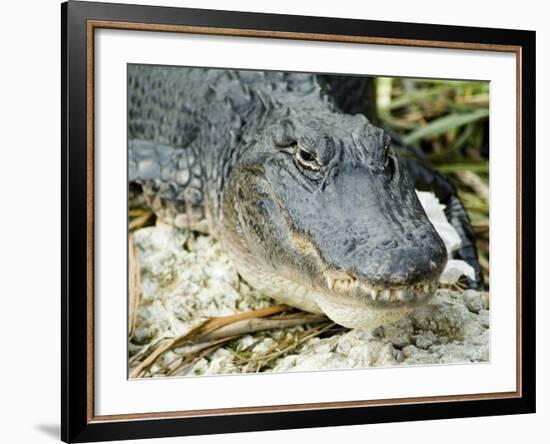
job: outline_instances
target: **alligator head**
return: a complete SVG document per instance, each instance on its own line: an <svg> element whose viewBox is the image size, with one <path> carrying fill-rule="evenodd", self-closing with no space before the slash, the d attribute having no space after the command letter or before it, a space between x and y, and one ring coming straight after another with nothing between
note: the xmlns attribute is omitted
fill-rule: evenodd
<svg viewBox="0 0 550 444"><path fill-rule="evenodd" d="M431 297L448 258L444 244L425 214L411 182L390 145L390 139L384 131L370 124L363 115L349 116L328 110L322 113L279 113L247 144L224 189L222 219L226 233L222 240L244 278L260 290L276 299L309 311L322 312L343 326L372 328L402 316Z"/></svg>

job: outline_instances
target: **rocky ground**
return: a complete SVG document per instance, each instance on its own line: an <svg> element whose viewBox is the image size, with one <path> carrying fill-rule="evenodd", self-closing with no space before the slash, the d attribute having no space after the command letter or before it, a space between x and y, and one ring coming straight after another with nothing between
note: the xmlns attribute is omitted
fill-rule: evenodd
<svg viewBox="0 0 550 444"><path fill-rule="evenodd" d="M489 295L483 292L440 289L429 304L397 322L372 331L344 329L327 322L312 326L307 325L248 334L230 342L210 353L199 355L187 365L174 372L172 363L176 362L189 350L184 347L176 348L161 355L149 369L147 376L223 374L262 371L298 371L389 366L445 364L489 361L490 340L489 319ZM258 293L241 280L235 269L213 238L160 224L138 230L133 234L141 272L141 293L134 334L130 342L130 357L142 353L163 338L171 338L182 334L208 317L222 316L269 307L276 302Z"/></svg>

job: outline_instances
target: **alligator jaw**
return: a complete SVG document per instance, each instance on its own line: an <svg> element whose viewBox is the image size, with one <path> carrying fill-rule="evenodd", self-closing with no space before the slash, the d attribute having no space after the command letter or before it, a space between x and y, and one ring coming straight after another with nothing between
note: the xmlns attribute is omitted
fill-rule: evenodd
<svg viewBox="0 0 550 444"><path fill-rule="evenodd" d="M345 298L337 297L333 294L329 295L322 293L315 293L314 298L316 303L325 315L338 324L348 328L373 329L386 324L394 322L411 313L415 309L414 305L408 304L401 304L391 303L384 306L376 306L354 298Z"/></svg>
<svg viewBox="0 0 550 444"><path fill-rule="evenodd" d="M428 301L435 291L437 284L433 281L413 286L407 286L388 288L375 287L354 278L342 271L329 273L325 272L324 277L326 286L316 286L312 288L311 284L299 283L299 279L287 277L267 271L265 267L261 267L255 259L248 254L232 255L233 261L236 265L242 277L254 288L278 301L310 312L324 314L328 316L332 321L349 328L371 329L397 320L408 314L418 306ZM397 296L401 296L401 300L396 301ZM234 248L226 251L236 252ZM427 284L428 292L424 291ZM372 297L374 291L376 298Z"/></svg>
<svg viewBox="0 0 550 444"><path fill-rule="evenodd" d="M356 298L363 299L368 303L383 306L390 304L404 305L409 304L415 305L423 302L430 298L436 289L437 283L433 281L429 281L418 283L414 285L393 285L389 284L386 286L376 285L372 285L367 282L362 282L345 272L325 273L326 285L329 293L334 296L341 295L343 299L352 296Z"/></svg>
<svg viewBox="0 0 550 444"><path fill-rule="evenodd" d="M387 286L373 284L359 280L344 272L325 272L326 287L317 290L312 295L315 302L326 315L335 322L349 328L355 328L372 329L385 324L393 322L411 313L416 307L425 303L433 296L437 288L437 280L429 280L411 285L397 285L388 283Z"/></svg>

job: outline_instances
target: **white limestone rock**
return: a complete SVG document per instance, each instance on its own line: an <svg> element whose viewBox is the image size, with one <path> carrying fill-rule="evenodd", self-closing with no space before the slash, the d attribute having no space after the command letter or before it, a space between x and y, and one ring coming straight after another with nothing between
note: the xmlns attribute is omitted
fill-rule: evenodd
<svg viewBox="0 0 550 444"><path fill-rule="evenodd" d="M396 322L371 331L354 330L326 339L312 339L299 353L282 358L272 371L300 371L311 370L313 365L319 368L349 368L384 367L402 365L416 365L485 362L489 361L490 332L488 322L488 310L482 309L477 313L467 307L460 292L454 292L447 290L439 290L430 303L418 309L410 315ZM485 303L487 294L470 290L468 298L475 307Z"/></svg>
<svg viewBox="0 0 550 444"><path fill-rule="evenodd" d="M130 351L132 355L157 340L180 335L207 317L220 316L267 307L276 303L249 287L238 275L236 269L221 250L219 244L209 236L187 232L165 225L159 225L138 230L134 234L136 249L141 268L142 297L139 308L135 334L130 344ZM398 321L371 331L356 329L321 338L315 337L308 340L289 353L275 358L263 371L270 372L307 371L314 370L482 362L490 360L489 298L487 293L469 290L462 292L439 290L430 303ZM179 375L206 375L239 373L245 371L255 371L255 367L243 365L238 355L245 350L253 355L267 352L279 342L305 330L303 326L288 329L250 334L200 359ZM178 349L165 354L151 369L156 376L163 376L162 369L177 357Z"/></svg>
<svg viewBox="0 0 550 444"><path fill-rule="evenodd" d="M440 282L450 285L456 283L463 274L473 280L475 277L475 271L469 264L464 261L451 258L454 252L460 248L461 240L458 234L454 228L448 221L444 212L445 206L441 204L436 196L431 192L426 192L416 191L418 197L428 217L439 235L445 244L448 255L448 261L440 278Z"/></svg>
<svg viewBox="0 0 550 444"><path fill-rule="evenodd" d="M213 316L225 316L238 312L255 310L273 305L274 301L256 292L240 279L234 266L222 252L220 246L212 237L184 231L164 224L159 224L154 227L147 227L133 232L141 273L142 294L133 342L137 344L145 344L164 337L173 337L181 334L200 321Z"/></svg>

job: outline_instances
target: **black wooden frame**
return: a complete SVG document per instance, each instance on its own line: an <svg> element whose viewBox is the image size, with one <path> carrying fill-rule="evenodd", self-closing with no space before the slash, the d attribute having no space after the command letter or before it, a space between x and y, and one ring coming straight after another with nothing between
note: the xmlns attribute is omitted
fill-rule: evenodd
<svg viewBox="0 0 550 444"><path fill-rule="evenodd" d="M70 1L61 6L62 101L62 276L62 391L61 433L63 442L78 442L297 428L525 413L535 412L535 32L525 31L359 20L129 5ZM87 380L90 370L87 358L90 330L86 327L91 321L86 298L88 286L87 224L89 208L87 204L87 61L87 24L88 20L99 20L286 32L294 32L340 36L367 36L379 38L517 46L521 48L521 113L530 117L521 120L520 158L521 196L521 293L520 366L521 395L508 398L399 404L290 411L257 412L222 415L104 421L90 418Z"/></svg>

